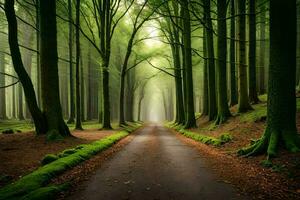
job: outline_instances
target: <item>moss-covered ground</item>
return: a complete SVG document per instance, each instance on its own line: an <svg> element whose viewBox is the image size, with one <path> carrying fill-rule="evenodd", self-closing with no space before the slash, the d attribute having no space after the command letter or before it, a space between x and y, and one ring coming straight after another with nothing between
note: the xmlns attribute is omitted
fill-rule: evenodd
<svg viewBox="0 0 300 200"><path fill-rule="evenodd" d="M48 199L56 193L65 188L67 186L48 186L49 181L60 174L69 169L90 158L94 155L108 148L121 139L127 136L131 132L141 125L135 124L131 124L133 125L124 128L124 130L116 133L94 142L87 144L80 145L72 149L68 149L56 155L46 156L43 161L44 165L39 168L31 173L19 179L19 180L0 189L0 200L15 199Z"/></svg>

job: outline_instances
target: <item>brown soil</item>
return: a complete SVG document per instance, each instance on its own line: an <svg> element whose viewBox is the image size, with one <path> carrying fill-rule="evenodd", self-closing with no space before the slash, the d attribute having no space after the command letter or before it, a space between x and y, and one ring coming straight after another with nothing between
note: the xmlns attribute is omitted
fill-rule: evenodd
<svg viewBox="0 0 300 200"><path fill-rule="evenodd" d="M66 138L62 141L52 142L46 142L45 136L36 136L33 132L26 133L4 134L0 134L0 176L6 176L13 181L31 172L40 166L40 162L46 154L55 154L60 152L68 148L74 147L80 144L89 143L95 140L97 140L109 135L116 131L106 131L88 130L83 131L75 131L74 130L72 134L76 137L70 137ZM0 182L0 186L4 186L3 185L8 182L5 181Z"/></svg>

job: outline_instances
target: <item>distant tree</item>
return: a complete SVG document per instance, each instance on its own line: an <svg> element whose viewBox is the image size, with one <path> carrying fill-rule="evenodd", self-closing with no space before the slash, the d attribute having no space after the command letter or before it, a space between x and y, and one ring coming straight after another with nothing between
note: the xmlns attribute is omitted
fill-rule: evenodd
<svg viewBox="0 0 300 200"><path fill-rule="evenodd" d="M290 152L296 152L300 150L300 141L297 133L296 120L296 98L295 91L296 53L296 0L285 1L273 0L270 3L270 62L269 71L268 94L267 121L267 126L262 137L250 147L240 150L239 153L243 155L255 155L266 152L269 158L276 155L278 147L281 142Z"/></svg>
<svg viewBox="0 0 300 200"><path fill-rule="evenodd" d="M227 37L226 16L227 8L226 1L222 0L217 0L217 4L218 22L217 26L218 28L217 49L218 47L217 60L217 70L216 74L217 90L217 98L218 112L217 117L215 122L216 124L220 124L224 122L231 116L228 105L227 92L227 69L226 71L227 65Z"/></svg>
<svg viewBox="0 0 300 200"><path fill-rule="evenodd" d="M257 92L256 81L256 8L256 0L249 0L249 10L248 18L249 20L249 26L248 30L249 36L248 35L249 41L249 49L248 53L249 65L248 69L249 73L249 101L254 104L258 103L259 101Z"/></svg>
<svg viewBox="0 0 300 200"><path fill-rule="evenodd" d="M206 33L206 42L208 66L208 101L209 105L208 112L209 120L215 120L217 115L217 105L215 79L215 65L214 48L213 33L213 29L211 17L211 1L209 0L204 0L203 3L204 10L204 14Z"/></svg>
<svg viewBox="0 0 300 200"><path fill-rule="evenodd" d="M237 2L238 24L238 28L237 26L238 34L237 32L238 38L238 95L239 93L238 100L238 112L245 112L251 109L252 109L249 102L248 91L247 67L246 60L246 15L246 5L245 0L238 0Z"/></svg>
<svg viewBox="0 0 300 200"><path fill-rule="evenodd" d="M194 108L193 84L192 67L192 58L191 37L191 23L189 7L189 1L187 0L182 0L181 3L182 15L183 31L182 35L183 39L184 55L184 70L185 76L183 81L184 81L186 85L185 92L185 97L186 95L185 102L185 106L186 118L184 126L185 128L189 128L196 127L195 113Z"/></svg>
<svg viewBox="0 0 300 200"><path fill-rule="evenodd" d="M69 61L69 72L70 90L70 115L67 123L74 123L75 115L75 110L74 91L74 84L73 65L73 26L72 7L72 0L68 0L68 17L69 23L68 32L69 30L68 43Z"/></svg>
<svg viewBox="0 0 300 200"><path fill-rule="evenodd" d="M235 0L231 0L230 3L230 12L231 16L230 23L230 106L233 106L237 104L238 103L237 94L236 73L236 47L235 49L236 43L235 38L236 34L235 17L232 16L235 16Z"/></svg>

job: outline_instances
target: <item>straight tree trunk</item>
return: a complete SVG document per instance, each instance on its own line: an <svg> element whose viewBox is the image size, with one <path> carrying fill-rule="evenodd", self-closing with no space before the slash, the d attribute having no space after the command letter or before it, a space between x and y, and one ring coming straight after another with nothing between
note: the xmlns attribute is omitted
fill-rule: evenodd
<svg viewBox="0 0 300 200"><path fill-rule="evenodd" d="M236 35L235 18L233 17L230 20L230 25L231 23L230 30L230 72L230 106L233 106L237 104L238 103L237 94L236 75L236 51L235 46L236 48L236 43L235 39ZM235 1L233 0L230 3L230 10L231 16L233 16L235 15Z"/></svg>
<svg viewBox="0 0 300 200"><path fill-rule="evenodd" d="M260 43L259 68L259 94L263 94L266 93L265 86L265 57L266 41L265 43L266 38L265 34L266 28L265 26L266 22L266 10L265 5L261 5L260 12Z"/></svg>
<svg viewBox="0 0 300 200"><path fill-rule="evenodd" d="M0 91L0 119L4 120L7 119L6 108L6 88L1 88ZM1 73L5 73L5 54L1 53L0 54L0 71ZM0 74L0 86L3 87L6 85L6 76L4 74Z"/></svg>
<svg viewBox="0 0 300 200"><path fill-rule="evenodd" d="M218 111L217 118L215 122L217 124L221 124L224 122L231 116L228 105L227 92L227 70L226 72L227 64L227 37L226 16L227 8L226 1L222 0L217 0L217 4L218 22L217 26L218 28L218 34L217 43L218 53L217 58L218 56L217 67L217 81L216 79L217 85L217 99Z"/></svg>
<svg viewBox="0 0 300 200"><path fill-rule="evenodd" d="M19 120L23 120L25 119L23 111L23 90L21 82L19 85L18 83L18 118Z"/></svg>
<svg viewBox="0 0 300 200"><path fill-rule="evenodd" d="M204 0L204 10L206 29L206 40L207 46L206 44L207 49L208 65L208 98L209 106L208 110L209 120L215 120L215 119L217 115L217 105L215 79L215 64L214 51L213 30L210 11L211 6L210 4L210 0Z"/></svg>
<svg viewBox="0 0 300 200"><path fill-rule="evenodd" d="M249 13L248 17L249 21L249 53L248 51L249 55L248 57L249 61L248 75L249 73L249 101L254 104L258 103L259 101L256 86L256 13L256 8L255 10L256 4L256 0L249 0Z"/></svg>
<svg viewBox="0 0 300 200"><path fill-rule="evenodd" d="M40 58L40 34L39 36L40 22L39 5L40 0L36 0L35 8L36 12L35 11L36 17L36 29L37 27L36 34L36 51L37 49L36 61L37 83L37 100L40 107L42 106L41 99L41 77Z"/></svg>
<svg viewBox="0 0 300 200"><path fill-rule="evenodd" d="M69 49L69 70L70 78L69 76L70 86L70 115L67 123L74 123L75 121L75 110L74 91L74 85L73 66L73 27L72 20L73 22L72 11L72 0L68 0L68 18L70 22L69 23L69 39L68 37L69 43L68 41Z"/></svg>
<svg viewBox="0 0 300 200"><path fill-rule="evenodd" d="M247 69L246 58L246 24L245 9L246 5L245 0L238 0L238 5L237 5L239 17L238 15L238 52L239 56L238 63L238 95L239 93L238 102L238 112L240 113L247 112L247 111L252 109L249 102L248 91Z"/></svg>
<svg viewBox="0 0 300 200"><path fill-rule="evenodd" d="M203 32L203 54L204 58L203 73L203 87L202 104L202 114L203 116L207 116L208 114L208 104L209 106L208 97L208 67L207 50L207 41L206 30L204 27Z"/></svg>
<svg viewBox="0 0 300 200"><path fill-rule="evenodd" d="M76 0L76 75L76 98L76 118L75 129L79 130L83 130L81 123L81 103L80 84L83 84L81 83L80 82L80 61L81 63L80 54L80 35L79 31L80 23L80 0Z"/></svg>
<svg viewBox="0 0 300 200"><path fill-rule="evenodd" d="M91 51L91 47L89 44L88 51L88 70L87 93L87 121L89 121L93 119L93 99L94 93L92 92L96 89L95 88L93 84L93 80L92 65Z"/></svg>
<svg viewBox="0 0 300 200"><path fill-rule="evenodd" d="M239 151L240 154L244 154L249 156L267 152L269 158L276 155L279 144L284 144L284 145L288 151L295 152L299 151L299 139L296 126L296 97L295 93L296 53L296 0L285 1L277 0L272 0L270 3L270 61L268 87L268 96L269 94L267 112L267 126L261 139L248 148L243 149Z"/></svg>
<svg viewBox="0 0 300 200"><path fill-rule="evenodd" d="M50 137L53 138L60 135L63 136L69 136L70 134L69 130L64 121L62 115L62 111L60 102L59 91L58 68L57 36L56 19L56 1L48 0L41 0L40 3L40 25L41 53L40 51L41 59L41 75L42 93L43 109L47 124L47 132Z"/></svg>
<svg viewBox="0 0 300 200"><path fill-rule="evenodd" d="M192 62L191 43L191 30L189 5L188 0L183 0L182 2L183 16L183 41L185 56L185 78L184 82L186 82L186 103L185 101L186 108L185 113L186 111L186 119L184 127L189 128L196 127L195 113L194 109L193 88Z"/></svg>

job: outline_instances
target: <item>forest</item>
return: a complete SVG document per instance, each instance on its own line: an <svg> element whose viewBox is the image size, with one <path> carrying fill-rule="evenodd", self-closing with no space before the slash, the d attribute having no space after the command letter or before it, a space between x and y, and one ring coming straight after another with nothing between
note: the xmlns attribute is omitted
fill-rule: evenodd
<svg viewBox="0 0 300 200"><path fill-rule="evenodd" d="M189 199L300 199L300 85L300 0L74 0L0 0L0 200L79 199L135 199L139 200L168 199L184 200Z"/></svg>

